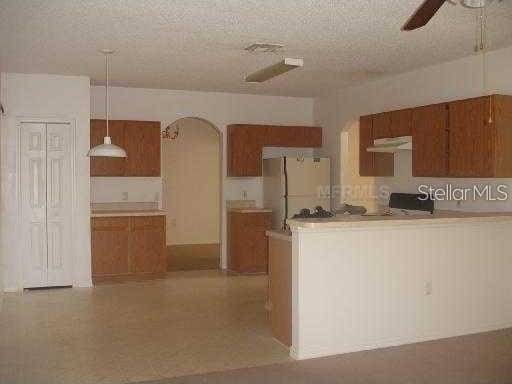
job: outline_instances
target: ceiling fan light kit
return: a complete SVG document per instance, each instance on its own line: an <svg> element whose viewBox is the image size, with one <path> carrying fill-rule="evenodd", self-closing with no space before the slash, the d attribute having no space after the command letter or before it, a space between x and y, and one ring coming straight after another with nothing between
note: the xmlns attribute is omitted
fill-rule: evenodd
<svg viewBox="0 0 512 384"><path fill-rule="evenodd" d="M426 25L443 5L447 1L452 5L456 5L459 3L466 8L475 9L482 9L490 5L495 0L457 0L459 1L452 0L424 0L422 4L419 7L407 21L402 28L403 31L411 31L422 27Z"/></svg>
<svg viewBox="0 0 512 384"><path fill-rule="evenodd" d="M293 58L285 58L285 59L277 63L262 69L250 75L245 78L245 82L250 83L260 83L287 72L294 69L299 68L304 66L303 59Z"/></svg>

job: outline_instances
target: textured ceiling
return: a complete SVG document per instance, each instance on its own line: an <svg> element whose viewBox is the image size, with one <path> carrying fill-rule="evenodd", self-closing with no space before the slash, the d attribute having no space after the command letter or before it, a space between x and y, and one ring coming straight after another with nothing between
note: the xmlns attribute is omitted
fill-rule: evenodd
<svg viewBox="0 0 512 384"><path fill-rule="evenodd" d="M401 32L400 27L423 0L144 0L0 0L0 70L10 72L89 75L94 85L103 83L103 58L96 49L107 47L117 51L112 60L112 84L122 86L198 90L281 95L312 96L357 82L401 72L470 55L475 41L476 18L474 11L446 3L426 28L412 32ZM512 45L512 0L505 0L500 3L494 2L489 9L489 38L492 50ZM243 80L246 75L277 61L283 56L304 58L304 68L295 70L263 84L245 84ZM285 49L278 54L252 54L242 49L254 42L282 43Z"/></svg>

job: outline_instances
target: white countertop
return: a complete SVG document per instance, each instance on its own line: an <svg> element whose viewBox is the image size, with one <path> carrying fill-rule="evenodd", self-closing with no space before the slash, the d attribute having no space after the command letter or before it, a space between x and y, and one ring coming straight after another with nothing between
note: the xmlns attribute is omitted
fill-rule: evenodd
<svg viewBox="0 0 512 384"><path fill-rule="evenodd" d="M165 216L166 212L162 210L101 210L95 209L97 210L91 210L91 218L100 217L124 217L129 216L127 217L134 216Z"/></svg>
<svg viewBox="0 0 512 384"><path fill-rule="evenodd" d="M259 208L253 207L255 208L229 208L228 210L229 212L244 213L268 213L272 212L272 209L264 208Z"/></svg>
<svg viewBox="0 0 512 384"><path fill-rule="evenodd" d="M269 230L267 231L266 232L266 236L269 237L275 238L286 241L291 241L292 239L291 232L287 231L279 230Z"/></svg>
<svg viewBox="0 0 512 384"><path fill-rule="evenodd" d="M412 215L410 216L404 215L372 216L356 215L337 215L331 218L317 219L296 219L288 220L287 222L292 230L310 230L334 228L360 228L380 226L387 226L423 224L444 224L460 222L477 221L508 221L512 220L512 212L465 212L455 211L439 210L430 215Z"/></svg>

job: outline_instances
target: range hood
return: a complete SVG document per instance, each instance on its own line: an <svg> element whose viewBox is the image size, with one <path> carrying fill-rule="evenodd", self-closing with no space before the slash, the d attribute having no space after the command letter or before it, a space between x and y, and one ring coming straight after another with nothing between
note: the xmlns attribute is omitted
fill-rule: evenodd
<svg viewBox="0 0 512 384"><path fill-rule="evenodd" d="M367 152L371 152L394 153L400 151L408 150L412 150L412 136L400 136L402 137L386 138L378 139L374 140L374 145L367 148Z"/></svg>

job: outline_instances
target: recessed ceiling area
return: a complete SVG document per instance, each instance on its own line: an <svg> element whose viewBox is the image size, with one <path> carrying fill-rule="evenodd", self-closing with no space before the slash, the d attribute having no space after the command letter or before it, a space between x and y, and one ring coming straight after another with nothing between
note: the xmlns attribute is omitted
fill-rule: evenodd
<svg viewBox="0 0 512 384"><path fill-rule="evenodd" d="M129 0L122 1L100 0L0 0L0 71L9 72L90 75L93 84L104 84L103 58L97 49L110 48L117 50L111 59L111 83L118 86L211 91L294 96L313 96L352 84L470 55L475 43L476 19L477 11L446 3L426 27L412 32L401 32L402 25L423 0L367 0L345 1L281 0L156 0L151 1ZM488 10L488 37L491 50L512 45L512 1L492 2ZM285 57L303 58L305 66L261 84L244 83L245 76L279 61ZM243 49L254 43L277 43L285 46L275 53L252 53Z"/></svg>

